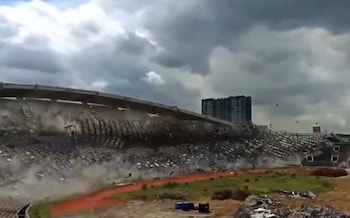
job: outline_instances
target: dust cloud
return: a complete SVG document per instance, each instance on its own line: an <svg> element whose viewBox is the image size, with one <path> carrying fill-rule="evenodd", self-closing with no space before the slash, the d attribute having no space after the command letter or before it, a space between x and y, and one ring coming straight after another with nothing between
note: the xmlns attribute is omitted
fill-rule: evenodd
<svg viewBox="0 0 350 218"><path fill-rule="evenodd" d="M269 158L265 157L259 158L256 162L256 166L260 168L281 168L291 166L302 166L302 162L300 157L296 154L295 154L282 159L280 158Z"/></svg>
<svg viewBox="0 0 350 218"><path fill-rule="evenodd" d="M15 178L12 183L6 184L0 188L0 196L6 196L20 199L41 200L47 198L53 199L76 194L80 194L90 192L113 184L135 182L140 179L150 179L167 177L172 173L175 175L186 173L193 173L199 168L205 171L214 171L218 170L208 163L194 161L189 165L188 169L184 169L173 167L167 167L155 169L139 169L137 165L125 160L125 156L121 154L114 155L113 160L99 164L93 164L87 167L77 166L75 174L62 181L57 178L46 176L38 178L38 174L46 165L35 165L28 169L20 162L18 158L14 158L9 162L0 161L0 174L10 174ZM241 159L231 163L223 161L219 164L224 165L227 170L250 168L254 165L257 168L273 168L294 165L301 165L300 157L294 156L285 159L259 158L253 165L251 161ZM147 148L143 150L147 154Z"/></svg>
<svg viewBox="0 0 350 218"><path fill-rule="evenodd" d="M13 178L12 181L0 187L0 197L10 197L20 199L41 200L46 198L50 198L54 199L75 194L80 194L90 192L94 190L114 184L130 182L134 182L140 179L152 179L156 177L161 177L168 176L172 169L162 170L162 171L151 169L141 170L130 163L123 161L121 157L116 156L113 161L105 162L101 164L93 164L87 167L77 167L76 174L61 181L57 178L46 176L39 178L38 174L46 165L35 165L28 169L16 158L15 158L9 162L0 161L0 175L10 174Z"/></svg>

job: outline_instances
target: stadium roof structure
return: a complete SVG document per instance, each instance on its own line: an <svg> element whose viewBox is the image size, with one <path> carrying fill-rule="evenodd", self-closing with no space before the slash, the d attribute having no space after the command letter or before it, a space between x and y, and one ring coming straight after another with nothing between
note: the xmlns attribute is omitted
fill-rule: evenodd
<svg viewBox="0 0 350 218"><path fill-rule="evenodd" d="M6 83L0 83L0 98L16 98L20 99L27 98L35 100L46 99L54 101L60 100L65 101L92 104L114 107L119 107L142 111L153 114L158 114L161 116L169 116L185 120L192 120L205 121L226 126L235 127L232 123L222 120L210 117L190 111L179 108L175 106L169 106L162 104L152 102L118 95L86 90L38 85L20 84Z"/></svg>

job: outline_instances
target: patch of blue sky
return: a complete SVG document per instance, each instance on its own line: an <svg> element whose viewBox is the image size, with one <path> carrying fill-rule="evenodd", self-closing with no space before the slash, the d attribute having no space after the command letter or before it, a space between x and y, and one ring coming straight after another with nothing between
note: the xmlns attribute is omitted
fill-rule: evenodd
<svg viewBox="0 0 350 218"><path fill-rule="evenodd" d="M66 9L78 7L78 6L87 2L89 1L87 0L41 0L43 1L50 4L54 5L56 7L61 10L66 10ZM15 5L28 3L34 0L0 0L0 6L3 5L15 6Z"/></svg>
<svg viewBox="0 0 350 218"><path fill-rule="evenodd" d="M71 8L75 8L82 4L83 4L89 1L90 0L48 0L44 1L46 2L53 5L59 9L61 10L65 10Z"/></svg>
<svg viewBox="0 0 350 218"><path fill-rule="evenodd" d="M0 5L14 5L27 2L29 2L32 0L0 0Z"/></svg>

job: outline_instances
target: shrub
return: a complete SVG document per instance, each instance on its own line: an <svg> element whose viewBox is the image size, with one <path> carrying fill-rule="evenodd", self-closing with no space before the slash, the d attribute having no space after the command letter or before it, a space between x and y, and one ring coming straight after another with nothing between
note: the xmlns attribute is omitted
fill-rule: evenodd
<svg viewBox="0 0 350 218"><path fill-rule="evenodd" d="M221 189L223 190L218 190L214 192L211 198L213 200L222 200L231 199L232 197L232 191L228 189Z"/></svg>
<svg viewBox="0 0 350 218"><path fill-rule="evenodd" d="M148 187L147 184L142 184L142 190L147 190Z"/></svg>
<svg viewBox="0 0 350 218"><path fill-rule="evenodd" d="M231 199L236 200L243 201L251 194L249 190L248 186L247 186L243 189L238 188L233 190L225 189L215 191L212 196L212 200L222 200Z"/></svg>
<svg viewBox="0 0 350 218"><path fill-rule="evenodd" d="M283 173L277 172L276 171L274 175L276 176L274 177L282 177L283 175Z"/></svg>
<svg viewBox="0 0 350 218"><path fill-rule="evenodd" d="M181 200L185 200L187 199L187 195L184 192L180 191L164 191L166 192L162 192L158 194L157 198L160 199L164 199Z"/></svg>
<svg viewBox="0 0 350 218"><path fill-rule="evenodd" d="M144 194L139 194L135 196L132 198L136 200L147 201L149 198L150 197Z"/></svg>
<svg viewBox="0 0 350 218"><path fill-rule="evenodd" d="M248 188L247 186L245 189L239 189L239 188L233 191L232 192L232 199L236 200L243 201L250 195L251 195L251 193Z"/></svg>
<svg viewBox="0 0 350 218"><path fill-rule="evenodd" d="M164 185L165 188L174 188L178 186L178 183L174 182L169 182L171 181L168 182L165 184Z"/></svg>
<svg viewBox="0 0 350 218"><path fill-rule="evenodd" d="M336 177L347 176L348 174L346 170L345 169L341 169L323 168L318 168L320 169L315 169L310 172L310 175L316 176L331 177Z"/></svg>
<svg viewBox="0 0 350 218"><path fill-rule="evenodd" d="M265 174L269 174L273 172L271 170L267 170L266 172L265 170Z"/></svg>

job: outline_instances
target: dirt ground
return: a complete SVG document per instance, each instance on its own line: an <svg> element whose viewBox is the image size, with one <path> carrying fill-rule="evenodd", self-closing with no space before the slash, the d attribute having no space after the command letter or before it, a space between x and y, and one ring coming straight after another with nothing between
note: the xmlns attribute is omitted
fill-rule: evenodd
<svg viewBox="0 0 350 218"><path fill-rule="evenodd" d="M190 217L194 218L215 217L220 218L227 217L230 215L239 207L240 203L236 201L231 200L219 201L200 201L203 202L209 202L211 206L212 213L210 215L202 214L195 212L187 212L175 211L174 208L176 201L172 200L163 200L159 201L148 202L142 201L131 201L120 204L110 207L95 209L78 214L72 214L62 215L58 217L63 218L118 218L122 217L135 218L143 217L148 218L186 218Z"/></svg>
<svg viewBox="0 0 350 218"><path fill-rule="evenodd" d="M106 210L101 210L97 209L96 212L98 217L109 218L124 217L137 218L141 217L150 218L180 218L192 216L195 217L208 217L208 215L201 214L192 212L178 212L174 211L174 207L175 201L166 200L164 201L145 202L143 201L130 201L125 204L121 204L114 207L107 208Z"/></svg>
<svg viewBox="0 0 350 218"><path fill-rule="evenodd" d="M141 190L143 184L150 186L158 186L163 185L169 182L186 183L194 182L213 178L217 178L221 176L233 176L232 172L227 172L223 173L211 173L169 178L162 180L143 181L133 185L118 187L87 195L74 198L57 205L51 210L51 214L55 217L74 217L66 214L75 214L74 218L83 217L89 218L90 217L110 218L119 217L140 217L140 213L144 217L189 217L188 213L184 214L172 212L174 206L174 202L142 202L136 201L126 202L116 199L109 199L108 197L112 195L117 194ZM213 211L212 217L226 217L239 207L239 203L235 201L224 201L218 202L207 199L201 199L202 202L209 202ZM258 173L265 172L267 169L254 169L256 170L242 171L235 171L236 175L240 175L248 173ZM283 169L283 171L299 173L306 171L308 169L300 168L295 168L293 169ZM198 215L193 214L192 217L203 217ZM79 214L85 211L83 215Z"/></svg>

